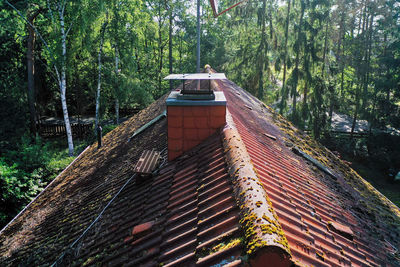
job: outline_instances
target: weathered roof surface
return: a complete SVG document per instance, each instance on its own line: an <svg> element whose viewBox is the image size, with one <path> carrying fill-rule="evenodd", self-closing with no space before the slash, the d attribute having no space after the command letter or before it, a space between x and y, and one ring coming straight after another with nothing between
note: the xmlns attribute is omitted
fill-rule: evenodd
<svg viewBox="0 0 400 267"><path fill-rule="evenodd" d="M166 162L166 119L160 120L140 134L128 141L134 132L153 118L162 113L165 108L165 96L104 137L102 149L97 150L95 145L89 148L65 171L18 217L1 233L0 265L50 265L56 262L62 265L91 265L101 263L107 265L145 265L160 266L192 265L207 266L223 263L240 264L240 257L242 253L243 239L239 225L239 214L226 166L220 135L216 133L194 149L172 162ZM160 151L164 160L156 175L144 181L139 182L132 176L134 167L144 149L154 149ZM81 235L97 218L99 214L103 214L83 236ZM128 184L115 199L113 198L126 182Z"/></svg>
<svg viewBox="0 0 400 267"><path fill-rule="evenodd" d="M133 169L143 150L156 149L166 160L166 119L161 119L128 142L133 133L165 110L165 96L104 137L103 147L97 151L96 145L89 148L69 167L21 214L0 234L0 265L51 265L57 261L62 265L76 265L185 266L242 265L244 261L256 265L257 258L270 267L271 260L284 266L293 262L298 265L329 266L399 266L400 230L400 210L384 197L329 151L296 129L284 119L229 80L214 82L218 89L223 90L227 99L227 106L232 118L224 128L187 153L170 162L164 161L154 177L139 181L133 174ZM305 153L319 162L318 166L300 154ZM82 235L91 223L91 229Z"/></svg>
<svg viewBox="0 0 400 267"><path fill-rule="evenodd" d="M229 109L253 163L276 212L289 244L294 262L300 265L325 266L381 266L400 265L398 250L400 246L400 213L399 209L350 168L329 151L301 132L257 99L230 81L217 81L218 88L225 92ZM333 172L334 176L322 171L303 157L296 155L293 151L293 147L310 155Z"/></svg>
<svg viewBox="0 0 400 267"><path fill-rule="evenodd" d="M164 98L138 114L103 138L103 147L98 150L94 144L89 148L48 186L26 210L1 232L0 238L1 246L0 251L1 261L7 265L40 265L44 263L52 264L73 241L77 239L87 226L93 221L108 202L118 191L128 178L132 177L132 170L143 149L157 148L161 151L166 145L165 120L148 129L147 133L134 140L127 142L134 131L165 109ZM126 192L134 192L127 201L132 200L132 205L136 205L133 200L140 202L144 201L143 194L148 187L129 184ZM109 224L112 220L118 229L129 228L134 221L120 225L119 218L133 216L129 214L115 214L116 218L108 218ZM113 233L115 228L110 226L103 240L115 237ZM102 250L101 243L97 242L98 250Z"/></svg>

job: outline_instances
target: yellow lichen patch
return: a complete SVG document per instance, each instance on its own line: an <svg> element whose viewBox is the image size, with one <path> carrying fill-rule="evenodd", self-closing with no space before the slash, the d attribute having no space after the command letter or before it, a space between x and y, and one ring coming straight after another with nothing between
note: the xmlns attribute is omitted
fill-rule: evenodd
<svg viewBox="0 0 400 267"><path fill-rule="evenodd" d="M90 257L83 263L83 266L91 265L89 264L94 261L94 257Z"/></svg>
<svg viewBox="0 0 400 267"><path fill-rule="evenodd" d="M325 261L325 257L326 257L325 253L323 251L321 252L316 251L316 254L317 258L321 260L321 261Z"/></svg>
<svg viewBox="0 0 400 267"><path fill-rule="evenodd" d="M234 247L241 244L242 243L242 239L240 238L235 238L225 243L220 243L216 245L211 249L213 253L224 250Z"/></svg>
<svg viewBox="0 0 400 267"><path fill-rule="evenodd" d="M277 228L275 226L267 224L262 224L264 225L260 225L261 230L263 234L272 234L276 232L277 232Z"/></svg>
<svg viewBox="0 0 400 267"><path fill-rule="evenodd" d="M271 201L268 198L263 185L260 181L257 170L251 160L241 139L237 138L224 143L224 147L228 146L232 147L232 151L226 154L226 160L231 178L233 182L236 200L240 209L240 224L245 236L247 254L251 255L259 249L270 246L279 247L290 255L290 250L282 229L273 210ZM229 136L238 135L236 129L231 125L229 125L230 129L222 132L223 140ZM237 169L240 164L235 176L232 177L233 170ZM267 213L266 218L270 218L269 221L264 219L262 215ZM236 161L237 158L241 159L241 164ZM228 114L227 119L228 124L230 120Z"/></svg>
<svg viewBox="0 0 400 267"><path fill-rule="evenodd" d="M107 193L104 199L106 201L112 198L112 195L109 193Z"/></svg>

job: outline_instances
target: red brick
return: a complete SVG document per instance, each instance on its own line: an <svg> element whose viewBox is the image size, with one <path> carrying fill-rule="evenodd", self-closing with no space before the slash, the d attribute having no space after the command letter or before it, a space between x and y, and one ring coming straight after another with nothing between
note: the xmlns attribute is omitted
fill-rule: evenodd
<svg viewBox="0 0 400 267"><path fill-rule="evenodd" d="M210 129L198 129L198 134L199 140L204 140L212 134L214 132Z"/></svg>
<svg viewBox="0 0 400 267"><path fill-rule="evenodd" d="M209 115L210 107L208 106L193 106L192 111L193 109L193 115L196 117L208 116Z"/></svg>
<svg viewBox="0 0 400 267"><path fill-rule="evenodd" d="M220 127L216 127L218 128L210 128L210 135L211 135L217 132L217 129L219 132Z"/></svg>
<svg viewBox="0 0 400 267"><path fill-rule="evenodd" d="M217 128L222 127L225 123L226 121L225 116L210 116L210 127L213 128Z"/></svg>
<svg viewBox="0 0 400 267"><path fill-rule="evenodd" d="M207 117L195 117L194 120L195 118L194 122L197 129L207 129L209 128L209 124L208 119Z"/></svg>
<svg viewBox="0 0 400 267"><path fill-rule="evenodd" d="M183 119L182 115L180 116L168 116L168 126L175 127L182 127L183 125Z"/></svg>
<svg viewBox="0 0 400 267"><path fill-rule="evenodd" d="M178 139L182 139L183 137L183 130L182 128L172 127L168 126L168 138Z"/></svg>
<svg viewBox="0 0 400 267"><path fill-rule="evenodd" d="M180 156L183 152L181 151L168 151L168 160L171 161Z"/></svg>
<svg viewBox="0 0 400 267"><path fill-rule="evenodd" d="M168 150L171 151L181 151L183 147L183 140L181 139L176 139L168 138Z"/></svg>
<svg viewBox="0 0 400 267"><path fill-rule="evenodd" d="M196 129L189 129L185 128L183 131L184 135L184 140L187 141L185 140L197 141L199 139L198 136L198 130Z"/></svg>
<svg viewBox="0 0 400 267"><path fill-rule="evenodd" d="M183 107L175 106L168 106L167 109L167 116L182 116L183 112Z"/></svg>
<svg viewBox="0 0 400 267"><path fill-rule="evenodd" d="M217 116L217 117L221 116L225 117L226 113L226 106L211 106L210 109L210 116Z"/></svg>
<svg viewBox="0 0 400 267"><path fill-rule="evenodd" d="M195 123L195 118L193 117L184 117L183 120L183 125L185 129L192 129L196 128Z"/></svg>
<svg viewBox="0 0 400 267"><path fill-rule="evenodd" d="M194 116L193 107L194 106L187 106L183 107L183 116L186 117L192 117Z"/></svg>
<svg viewBox="0 0 400 267"><path fill-rule="evenodd" d="M184 140L183 149L184 153L185 152L189 150L198 145L201 141L200 141Z"/></svg>

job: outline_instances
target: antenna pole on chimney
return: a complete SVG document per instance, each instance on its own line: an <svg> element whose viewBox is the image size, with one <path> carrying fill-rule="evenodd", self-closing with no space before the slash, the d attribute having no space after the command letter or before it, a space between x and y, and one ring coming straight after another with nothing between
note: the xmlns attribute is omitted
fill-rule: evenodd
<svg viewBox="0 0 400 267"><path fill-rule="evenodd" d="M200 0L197 0L197 65L196 72L199 73L200 73Z"/></svg>

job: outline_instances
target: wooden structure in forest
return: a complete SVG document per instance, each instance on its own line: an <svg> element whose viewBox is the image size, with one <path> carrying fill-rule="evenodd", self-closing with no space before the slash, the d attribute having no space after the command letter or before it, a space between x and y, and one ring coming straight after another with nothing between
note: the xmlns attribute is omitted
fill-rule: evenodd
<svg viewBox="0 0 400 267"><path fill-rule="evenodd" d="M58 137L67 135L66 134L66 129L64 124L46 124L40 123L36 125L40 136L46 138ZM93 125L91 122L90 124L74 123L75 124L71 124L72 133L74 137L85 137L89 135L89 134L93 132Z"/></svg>

